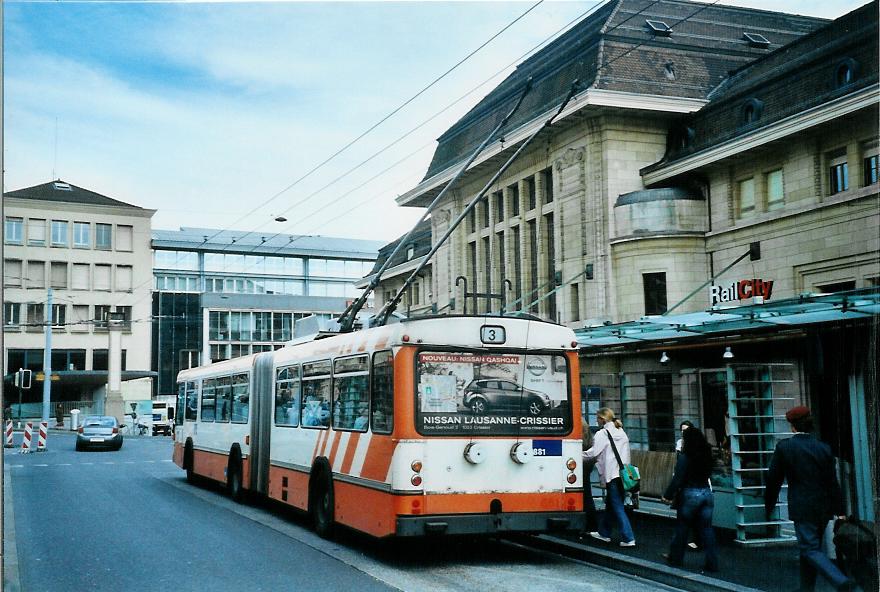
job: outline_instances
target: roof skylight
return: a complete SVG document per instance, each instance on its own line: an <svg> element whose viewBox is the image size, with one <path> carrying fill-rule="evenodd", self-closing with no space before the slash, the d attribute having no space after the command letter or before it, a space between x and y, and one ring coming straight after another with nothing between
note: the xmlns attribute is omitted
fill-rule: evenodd
<svg viewBox="0 0 880 592"><path fill-rule="evenodd" d="M72 187L67 183L58 181L59 182L54 182L53 185L54 189L64 191L72 191Z"/></svg>
<svg viewBox="0 0 880 592"><path fill-rule="evenodd" d="M764 48L769 48L770 42L767 38L762 35L758 33L754 33L744 32L743 36L748 42L751 47Z"/></svg>
<svg viewBox="0 0 880 592"><path fill-rule="evenodd" d="M672 30L665 22L657 20L646 19L646 23L652 33L656 36L661 36L668 37L672 35Z"/></svg>

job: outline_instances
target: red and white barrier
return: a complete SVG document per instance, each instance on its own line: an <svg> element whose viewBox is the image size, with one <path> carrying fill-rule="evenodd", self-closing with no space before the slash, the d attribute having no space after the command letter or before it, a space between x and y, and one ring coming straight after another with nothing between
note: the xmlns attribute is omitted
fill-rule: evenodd
<svg viewBox="0 0 880 592"><path fill-rule="evenodd" d="M39 428L39 434L36 452L42 452L46 451L46 444L48 428L48 422L41 422Z"/></svg>
<svg viewBox="0 0 880 592"><path fill-rule="evenodd" d="M6 437L5 438L5 448L14 448L13 439L13 422L10 420L6 422L5 433Z"/></svg>
<svg viewBox="0 0 880 592"><path fill-rule="evenodd" d="M24 434L21 448L20 453L31 453L31 445L33 426L31 422L27 422L25 426L25 430Z"/></svg>

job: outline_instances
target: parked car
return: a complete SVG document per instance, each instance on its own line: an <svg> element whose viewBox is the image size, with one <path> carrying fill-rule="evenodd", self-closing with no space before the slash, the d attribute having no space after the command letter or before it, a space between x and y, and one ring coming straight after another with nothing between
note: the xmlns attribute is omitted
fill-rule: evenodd
<svg viewBox="0 0 880 592"><path fill-rule="evenodd" d="M120 432L120 427L115 417L109 416L88 416L82 419L82 423L78 430L76 442L76 450L80 451L93 448L105 448L119 451L123 443L123 436Z"/></svg>
<svg viewBox="0 0 880 592"><path fill-rule="evenodd" d="M539 415L552 407L551 399L546 394L524 388L509 380L493 379L477 379L471 381L464 391L463 403L475 414L482 414L487 413L489 409L525 410L531 415Z"/></svg>

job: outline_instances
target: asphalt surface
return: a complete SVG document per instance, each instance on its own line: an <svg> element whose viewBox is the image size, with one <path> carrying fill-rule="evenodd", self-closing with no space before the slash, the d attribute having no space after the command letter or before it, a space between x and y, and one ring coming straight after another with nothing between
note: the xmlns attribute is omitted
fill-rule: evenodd
<svg viewBox="0 0 880 592"><path fill-rule="evenodd" d="M234 504L217 485L187 485L183 472L170 461L170 438L128 438L119 452L75 452L73 435L52 433L48 452L20 455L16 449L5 450L6 512L12 514L15 529L4 555L6 579L18 575L19 581L6 580L4 588L29 592L77 590L118 591L151 589L240 591L281 590L395 590L535 592L569 590L646 592L673 588L519 544L491 539L438 539L389 543L342 529L331 542L315 536L304 516L264 502L248 505Z"/></svg>

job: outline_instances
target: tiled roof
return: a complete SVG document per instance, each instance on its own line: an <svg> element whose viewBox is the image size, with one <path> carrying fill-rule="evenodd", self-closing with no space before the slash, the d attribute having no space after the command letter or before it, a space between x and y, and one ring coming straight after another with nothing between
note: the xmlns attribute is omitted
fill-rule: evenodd
<svg viewBox="0 0 880 592"><path fill-rule="evenodd" d="M683 124L690 139L686 145L667 155L663 161L644 170L651 170L714 145L761 128L788 117L860 90L878 82L878 4L875 0L835 20L822 28L735 71L709 94L710 102ZM835 77L836 69L845 62L855 65L854 78L849 84L837 85ZM747 102L759 110L756 120L746 124L744 113Z"/></svg>
<svg viewBox="0 0 880 592"><path fill-rule="evenodd" d="M329 257L371 259L376 256L382 243L378 241L310 235L275 234L271 232L251 233L241 230L224 230L204 228L182 227L178 230L152 230L152 242L153 248L206 251L222 251L226 253L296 254Z"/></svg>
<svg viewBox="0 0 880 592"><path fill-rule="evenodd" d="M428 253L432 246L432 237L431 220L429 218L417 226L409 242L414 245L414 252L412 257L408 257L408 249L406 245L396 254L389 269L391 269L410 260L417 259ZM369 275L375 274L388 258L399 243L406 235L380 248L378 257Z"/></svg>
<svg viewBox="0 0 880 592"><path fill-rule="evenodd" d="M583 87L673 97L705 99L727 73L767 53L767 49L752 48L744 36L746 32L763 34L771 43L770 50L787 44L825 24L827 20L773 12L676 0L611 0L524 62L476 106L438 139L438 146L425 177L429 178L464 159L505 115L529 77L533 77L533 88L508 125L508 132L536 119L559 104L577 77ZM646 24L647 19L662 21L674 29L670 37L655 36Z"/></svg>
<svg viewBox="0 0 880 592"><path fill-rule="evenodd" d="M59 179L55 181L5 193L5 197L81 204L120 207L142 209L141 207L114 199L106 196L80 187Z"/></svg>

